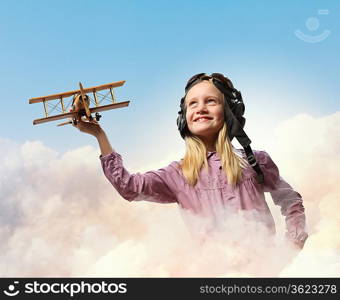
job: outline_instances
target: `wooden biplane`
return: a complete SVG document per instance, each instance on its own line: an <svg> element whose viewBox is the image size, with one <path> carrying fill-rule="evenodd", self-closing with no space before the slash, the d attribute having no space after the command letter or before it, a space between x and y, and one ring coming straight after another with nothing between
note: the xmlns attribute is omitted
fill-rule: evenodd
<svg viewBox="0 0 340 300"><path fill-rule="evenodd" d="M120 81L87 88L84 88L80 82L79 85L80 89L72 91L46 96L33 98L29 99L29 104L42 102L44 106L45 116L44 118L37 119L33 121L33 125L62 119L69 118L72 120L56 125L59 126L75 123L76 125L78 117L88 120L93 120L92 113L95 113L95 118L98 122L102 116L98 112L119 108L128 106L130 101L120 102L116 102L113 89L123 85L126 81ZM107 99L112 104L104 105L100 104ZM61 114L53 115L49 114L54 111L58 111ZM49 104L51 100L59 101L53 105ZM110 90L105 94L101 93L104 90ZM93 94L93 98L88 95ZM93 103L93 107L89 106Z"/></svg>

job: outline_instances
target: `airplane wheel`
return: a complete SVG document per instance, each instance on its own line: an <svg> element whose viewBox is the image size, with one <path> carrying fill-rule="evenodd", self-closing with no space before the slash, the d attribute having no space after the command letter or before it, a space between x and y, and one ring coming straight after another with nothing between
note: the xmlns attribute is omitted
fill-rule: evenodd
<svg viewBox="0 0 340 300"><path fill-rule="evenodd" d="M97 112L95 115L96 121L99 121L102 116Z"/></svg>
<svg viewBox="0 0 340 300"><path fill-rule="evenodd" d="M77 121L75 117L72 121L74 125L77 125Z"/></svg>

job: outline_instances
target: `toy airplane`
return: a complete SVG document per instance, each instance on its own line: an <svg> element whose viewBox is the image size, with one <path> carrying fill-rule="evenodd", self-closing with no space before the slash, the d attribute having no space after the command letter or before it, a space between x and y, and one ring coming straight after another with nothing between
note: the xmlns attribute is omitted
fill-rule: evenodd
<svg viewBox="0 0 340 300"><path fill-rule="evenodd" d="M95 118L98 122L102 116L98 112L119 108L128 106L130 101L120 102L115 102L113 88L121 86L126 82L124 81L120 81L87 88L84 88L80 82L79 85L80 89L63 93L56 94L42 97L38 97L29 99L29 104L42 102L44 106L45 116L44 118L37 119L33 121L33 125L39 124L56 120L67 118L71 118L73 120L66 122L56 125L61 126L74 123L75 125L77 122L77 117L85 118L87 121L93 120L92 113L95 113ZM110 94L110 100L111 104L105 105L101 105L102 100L107 100L109 92ZM55 110L58 110L62 114L53 115L49 115L50 112ZM59 101L54 105L50 105L48 101L57 100ZM105 96L98 92L104 90L109 90ZM65 101L65 98L71 97L73 95L72 102L71 99ZM93 93L93 100L88 94ZM90 107L90 103L94 103L94 107ZM52 109L49 113L48 109L48 105ZM70 106L72 108L67 111Z"/></svg>

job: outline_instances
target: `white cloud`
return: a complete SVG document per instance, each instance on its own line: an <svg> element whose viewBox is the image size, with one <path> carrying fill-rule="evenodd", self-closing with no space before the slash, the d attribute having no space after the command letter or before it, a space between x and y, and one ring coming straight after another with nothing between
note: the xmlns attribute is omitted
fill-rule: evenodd
<svg viewBox="0 0 340 300"><path fill-rule="evenodd" d="M84 147L70 151L62 155L45 146L40 142L27 142L21 145L0 138L0 196L0 277L19 276L150 276L276 276L340 276L340 242L338 232L340 226L339 203L340 190L337 184L340 180L340 157L339 150L340 112L317 119L307 115L299 115L280 124L275 130L276 145L264 145L263 149L269 153L280 168L281 174L303 197L310 236L303 250L299 253L285 244L283 233L284 219L279 214L279 209L271 204L271 198L267 197L280 233L274 238L269 238L261 226L234 215L227 218L220 230L204 242L192 238L176 205L163 205L145 202L130 203L122 199L105 178L101 169L98 150L91 147ZM148 161L137 164L156 168L164 166L165 160L158 164ZM173 154L167 156L172 159Z"/></svg>

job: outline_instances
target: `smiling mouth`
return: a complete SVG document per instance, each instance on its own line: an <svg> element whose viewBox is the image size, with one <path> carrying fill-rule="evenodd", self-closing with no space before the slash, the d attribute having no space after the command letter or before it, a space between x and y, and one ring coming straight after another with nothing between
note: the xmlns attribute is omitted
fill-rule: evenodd
<svg viewBox="0 0 340 300"><path fill-rule="evenodd" d="M194 122L205 122L211 120L211 118L205 117L201 117L196 119L195 118Z"/></svg>

